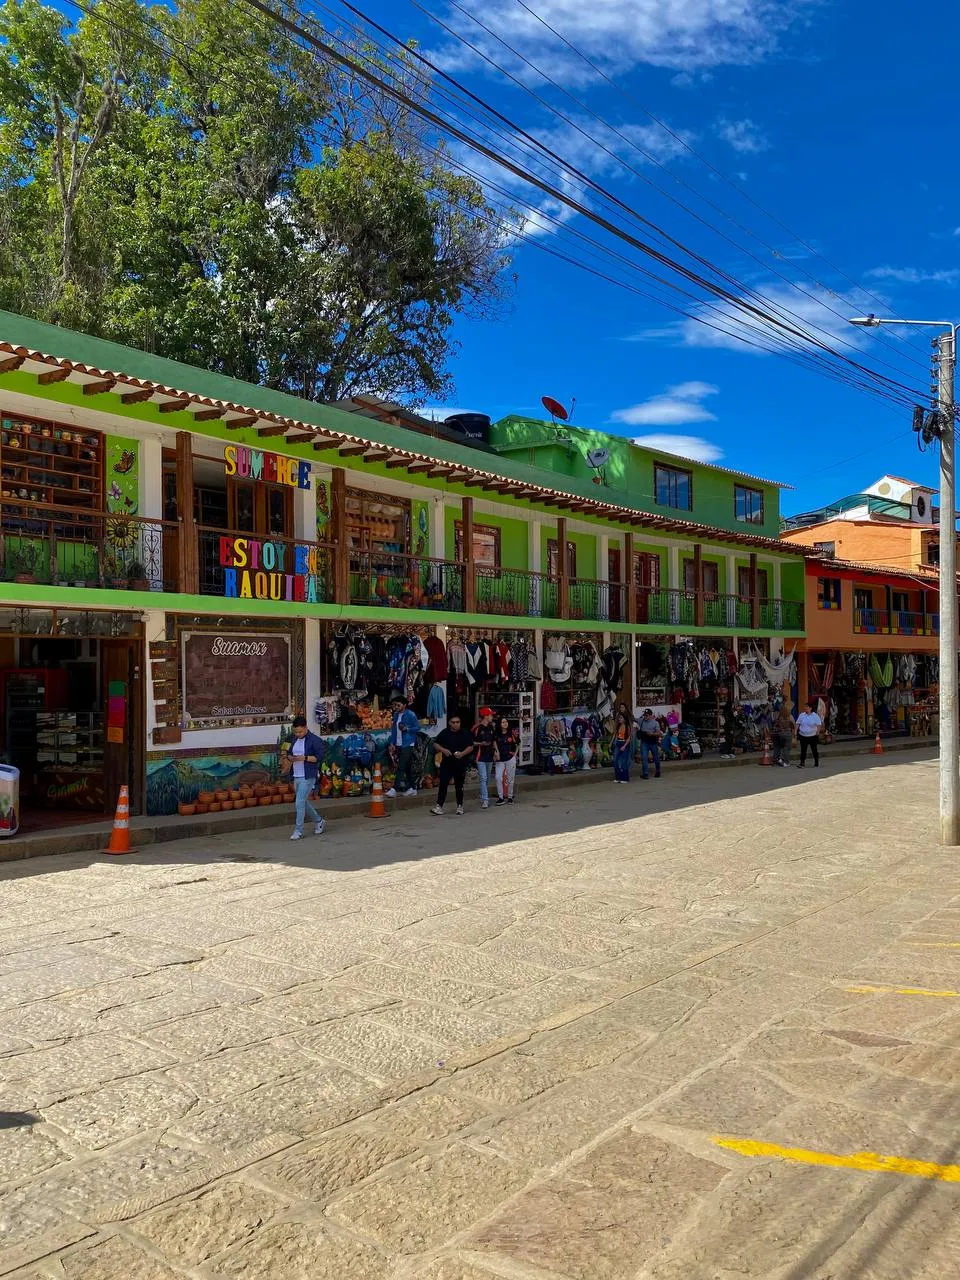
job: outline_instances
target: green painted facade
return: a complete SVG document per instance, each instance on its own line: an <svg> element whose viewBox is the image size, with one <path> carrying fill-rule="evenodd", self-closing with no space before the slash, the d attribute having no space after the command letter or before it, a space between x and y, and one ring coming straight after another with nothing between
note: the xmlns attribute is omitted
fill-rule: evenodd
<svg viewBox="0 0 960 1280"><path fill-rule="evenodd" d="M603 483L594 485L596 496L615 501L625 501L651 513L687 519L736 532L749 532L776 538L779 532L779 485L726 470L651 451L633 444L629 439L603 432L509 415L491 427L490 443L504 457L508 457L582 483L592 483L599 476ZM692 479L692 507L686 511L657 504L654 483L654 468L658 464L690 472ZM763 522L747 523L735 519L735 489L738 484L763 493ZM609 459L599 472L588 464L587 452L601 448L609 450Z"/></svg>

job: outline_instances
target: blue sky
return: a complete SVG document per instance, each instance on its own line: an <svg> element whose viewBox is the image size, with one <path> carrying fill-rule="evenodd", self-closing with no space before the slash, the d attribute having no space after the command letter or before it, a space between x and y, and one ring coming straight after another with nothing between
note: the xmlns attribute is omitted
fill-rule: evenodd
<svg viewBox="0 0 960 1280"><path fill-rule="evenodd" d="M543 97L597 135L595 113L661 161L661 169L608 132L604 141L643 176L639 178L440 31L410 0L368 0L367 10L400 35L414 39L452 73L652 221L751 288L862 347L864 358L924 394L930 332L905 331L913 343L849 329L830 311L960 319L960 180L955 171L955 130L945 98L960 41L960 10L942 6L936 37L928 20L905 22L902 4L883 0L524 0L610 75L613 88L549 35L516 0L423 0L426 7L519 74ZM782 503L787 514L857 490L887 471L936 484L936 453L918 455L908 412L799 368L777 355L762 355L567 264L522 239L513 250L518 287L501 320L458 322L454 406L491 413L537 412L542 393L575 403L577 423L638 436L694 438L676 447L797 486ZM562 213L562 231L537 218L540 197L498 174L538 242L578 256L571 230L597 234L583 218ZM462 10L473 11L529 60L579 97L589 111L578 109L471 23ZM773 221L658 127L642 108L657 116L778 221ZM736 242L732 245L673 204L653 184L661 184Z"/></svg>

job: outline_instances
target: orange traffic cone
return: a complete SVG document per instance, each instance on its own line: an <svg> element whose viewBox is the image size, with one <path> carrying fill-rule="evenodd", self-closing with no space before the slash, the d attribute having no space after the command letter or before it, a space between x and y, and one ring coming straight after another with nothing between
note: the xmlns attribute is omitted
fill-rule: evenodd
<svg viewBox="0 0 960 1280"><path fill-rule="evenodd" d="M884 754L879 729L879 727L876 732L875 742L872 750L872 754Z"/></svg>
<svg viewBox="0 0 960 1280"><path fill-rule="evenodd" d="M773 766L773 760L771 746L769 738L765 737L764 739L762 753L759 763L762 766Z"/></svg>
<svg viewBox="0 0 960 1280"><path fill-rule="evenodd" d="M374 766L369 817L374 818L386 816L382 783L381 767L378 762Z"/></svg>
<svg viewBox="0 0 960 1280"><path fill-rule="evenodd" d="M105 852L109 854L126 854L131 852L129 829L129 797L127 785L121 785L116 813L110 840Z"/></svg>

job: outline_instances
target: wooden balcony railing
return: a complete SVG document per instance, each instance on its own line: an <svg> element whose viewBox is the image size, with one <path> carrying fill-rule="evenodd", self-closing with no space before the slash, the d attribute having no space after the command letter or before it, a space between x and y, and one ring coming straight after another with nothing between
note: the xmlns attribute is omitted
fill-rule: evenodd
<svg viewBox="0 0 960 1280"><path fill-rule="evenodd" d="M169 549L177 534L178 524L121 513L112 514L4 499L0 515L0 576L2 580L49 585L163 591L176 591L176 559Z"/></svg>
<svg viewBox="0 0 960 1280"><path fill-rule="evenodd" d="M439 610L458 612L464 609L464 565L428 557L373 551L349 553L349 602L356 605Z"/></svg>
<svg viewBox="0 0 960 1280"><path fill-rule="evenodd" d="M855 608L853 628L854 632L871 633L889 633L890 627L890 613L884 609L862 608Z"/></svg>
<svg viewBox="0 0 960 1280"><path fill-rule="evenodd" d="M476 572L476 609L478 613L502 616L555 618L559 616L559 581L543 574L515 569L477 567Z"/></svg>

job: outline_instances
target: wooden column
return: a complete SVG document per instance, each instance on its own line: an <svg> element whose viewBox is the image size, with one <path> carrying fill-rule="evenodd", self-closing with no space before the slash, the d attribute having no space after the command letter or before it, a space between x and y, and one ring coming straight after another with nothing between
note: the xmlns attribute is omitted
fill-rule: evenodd
<svg viewBox="0 0 960 1280"><path fill-rule="evenodd" d="M760 628L760 606L758 592L757 553L751 553L749 565L749 581L750 603L751 628L754 632Z"/></svg>
<svg viewBox="0 0 960 1280"><path fill-rule="evenodd" d="M567 522L565 517L559 517L557 521L558 567L558 612L561 619L569 619L569 567L567 559Z"/></svg>
<svg viewBox="0 0 960 1280"><path fill-rule="evenodd" d="M331 473L330 491L331 501L330 533L333 546L333 590L334 604L349 605L350 585L350 567L346 526L346 471L341 467L333 467ZM369 566L361 566L362 571Z"/></svg>
<svg viewBox="0 0 960 1280"><path fill-rule="evenodd" d="M699 543L694 548L693 562L694 568L694 625L699 628L704 627L705 617L704 586L702 554L702 547Z"/></svg>
<svg viewBox="0 0 960 1280"><path fill-rule="evenodd" d="M629 531L624 534L623 543L623 555L625 590L625 621L631 624L638 623L637 592L637 585L634 561L633 534Z"/></svg>
<svg viewBox="0 0 960 1280"><path fill-rule="evenodd" d="M183 431L177 433L175 453L177 502L179 523L177 554L178 590L183 593L198 594L200 589L199 574L199 538L194 509L194 483L191 433Z"/></svg>
<svg viewBox="0 0 960 1280"><path fill-rule="evenodd" d="M476 613L476 573L474 543L474 503L471 497L464 496L461 500L461 538L464 575L463 603L465 613Z"/></svg>

